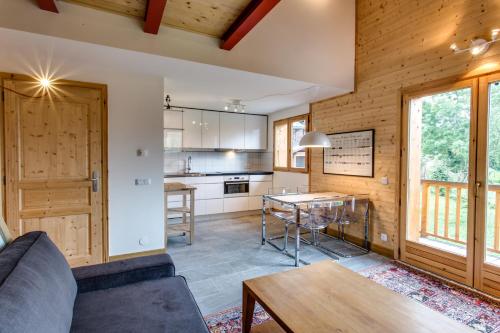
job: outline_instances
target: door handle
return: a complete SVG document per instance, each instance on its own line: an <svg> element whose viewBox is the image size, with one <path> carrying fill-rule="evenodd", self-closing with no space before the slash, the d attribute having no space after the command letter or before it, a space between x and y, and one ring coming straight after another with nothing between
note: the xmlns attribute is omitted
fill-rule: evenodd
<svg viewBox="0 0 500 333"><path fill-rule="evenodd" d="M91 177L92 185L92 191L94 192L98 192L99 190L99 177L97 172L95 171L93 171L92 174L92 179Z"/></svg>
<svg viewBox="0 0 500 333"><path fill-rule="evenodd" d="M482 184L480 183L482 182L476 182L475 187L475 196L478 197L480 188Z"/></svg>

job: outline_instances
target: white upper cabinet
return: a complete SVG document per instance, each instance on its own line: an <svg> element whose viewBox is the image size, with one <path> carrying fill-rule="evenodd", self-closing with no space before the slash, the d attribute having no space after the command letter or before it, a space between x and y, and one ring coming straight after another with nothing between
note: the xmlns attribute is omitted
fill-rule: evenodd
<svg viewBox="0 0 500 333"><path fill-rule="evenodd" d="M235 113L189 109L185 109L181 111L177 110L168 110L164 112L164 147L167 149L188 149L192 150L201 149L230 149L267 150L267 116L253 115Z"/></svg>
<svg viewBox="0 0 500 333"><path fill-rule="evenodd" d="M267 149L267 116L249 115L245 115L245 149L257 149L262 150Z"/></svg>
<svg viewBox="0 0 500 333"><path fill-rule="evenodd" d="M202 110L183 110L183 148L202 148Z"/></svg>
<svg viewBox="0 0 500 333"><path fill-rule="evenodd" d="M202 111L202 148L213 149L219 148L219 123L220 119L219 112L209 111Z"/></svg>
<svg viewBox="0 0 500 333"><path fill-rule="evenodd" d="M222 112L224 113L220 113L220 148L225 149L244 149L245 143L245 137L244 133L245 129L245 114L230 113L226 113Z"/></svg>
<svg viewBox="0 0 500 333"><path fill-rule="evenodd" d="M167 129L182 129L183 127L183 112L180 110L168 110L164 111L164 128Z"/></svg>

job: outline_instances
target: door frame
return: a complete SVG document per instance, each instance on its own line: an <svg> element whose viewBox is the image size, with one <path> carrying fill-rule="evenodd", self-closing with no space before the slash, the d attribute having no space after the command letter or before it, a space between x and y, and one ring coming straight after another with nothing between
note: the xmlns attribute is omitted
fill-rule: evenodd
<svg viewBox="0 0 500 333"><path fill-rule="evenodd" d="M410 108L409 102L413 99L450 90L471 87L471 108L469 157L468 193L473 193L476 180L476 153L477 131L478 81L475 77L446 83L440 82L433 85L412 90L403 91L402 95L400 155L400 179L399 242L400 260L416 265L415 256L406 252L408 243L418 251L425 251L427 256L439 258L435 261L423 258L418 265L422 268L444 276L453 279L460 274L460 270L453 271L453 267L449 267L443 263L439 263L440 257L461 264L465 264L465 275L462 282L472 287L474 271L474 238L475 206L476 196L468 195L468 203L469 207L467 218L467 243L465 261L462 256L434 248L428 247L406 239L407 223L407 208L408 188L407 184L408 172L408 141L410 132L408 127Z"/></svg>
<svg viewBox="0 0 500 333"><path fill-rule="evenodd" d="M102 163L102 229L102 244L103 262L109 262L109 239L108 192L108 106L107 85L105 84L86 82L67 80L54 80L53 84L59 86L70 86L84 88L89 88L99 90L101 94L101 103L102 117L101 121ZM0 107L0 175L2 180L0 194L1 212L5 217L6 211L5 189L6 187L5 174L5 151L4 126L4 98L3 81L7 79L11 80L32 82L34 83L38 82L36 78L28 75L0 72L0 100L1 98Z"/></svg>

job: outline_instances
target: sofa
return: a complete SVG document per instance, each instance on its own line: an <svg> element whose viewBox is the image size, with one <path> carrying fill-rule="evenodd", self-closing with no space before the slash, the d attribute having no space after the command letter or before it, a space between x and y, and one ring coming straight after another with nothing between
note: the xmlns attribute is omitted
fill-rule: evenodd
<svg viewBox="0 0 500 333"><path fill-rule="evenodd" d="M0 252L0 332L18 333L41 332L47 333L72 332L151 332L188 333L209 332L197 305L183 277L175 275L175 267L169 255L163 254L71 269L63 255L44 232L30 232L16 239Z"/></svg>

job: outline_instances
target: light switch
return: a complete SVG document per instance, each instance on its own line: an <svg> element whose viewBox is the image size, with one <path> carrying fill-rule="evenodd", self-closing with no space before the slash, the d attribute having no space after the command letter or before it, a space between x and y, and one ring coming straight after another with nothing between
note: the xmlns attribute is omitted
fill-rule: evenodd
<svg viewBox="0 0 500 333"><path fill-rule="evenodd" d="M135 185L138 186L147 185L151 185L151 179L149 178L145 178L147 179L135 179Z"/></svg>
<svg viewBox="0 0 500 333"><path fill-rule="evenodd" d="M385 176L380 179L380 183L383 185L387 185L389 184L389 180L387 176Z"/></svg>

